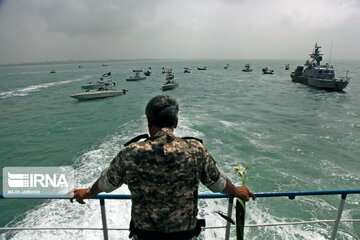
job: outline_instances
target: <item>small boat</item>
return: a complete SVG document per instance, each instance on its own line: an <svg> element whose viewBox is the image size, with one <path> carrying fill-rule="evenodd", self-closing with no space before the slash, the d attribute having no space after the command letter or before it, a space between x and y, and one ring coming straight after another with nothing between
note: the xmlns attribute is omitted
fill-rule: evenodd
<svg viewBox="0 0 360 240"><path fill-rule="evenodd" d="M55 70L51 70L50 73L56 73L56 71Z"/></svg>
<svg viewBox="0 0 360 240"><path fill-rule="evenodd" d="M169 73L164 77L168 80L174 79L174 74L170 73Z"/></svg>
<svg viewBox="0 0 360 240"><path fill-rule="evenodd" d="M150 66L146 72L144 72L145 77L146 76L150 76L151 74L151 68Z"/></svg>
<svg viewBox="0 0 360 240"><path fill-rule="evenodd" d="M102 66L109 66L106 64L102 64Z"/></svg>
<svg viewBox="0 0 360 240"><path fill-rule="evenodd" d="M71 95L71 97L80 101L87 100L91 100L95 99L111 97L123 95L127 93L129 91L125 89L119 90L107 88L100 88L96 91L92 91L94 92L88 91L84 92L73 95Z"/></svg>
<svg viewBox="0 0 360 240"><path fill-rule="evenodd" d="M285 64L285 70L289 70L290 68L289 64Z"/></svg>
<svg viewBox="0 0 360 240"><path fill-rule="evenodd" d="M85 100L89 100L103 98L118 96L125 94L129 91L125 89L120 90L114 89L115 83L111 83L113 84L106 84L103 86L97 89L97 91L91 91L88 89L84 92L72 95L70 96L80 101Z"/></svg>
<svg viewBox="0 0 360 240"><path fill-rule="evenodd" d="M135 72L143 72L143 70L141 69L135 69L131 71Z"/></svg>
<svg viewBox="0 0 360 240"><path fill-rule="evenodd" d="M313 87L321 89L336 91L342 91L349 83L350 79L347 71L346 77L339 79L335 78L335 71L332 65L327 64L321 66L322 56L324 54L320 54L320 47L316 42L313 52L309 54L311 61L307 60L303 66L298 66L295 71L290 74L292 81Z"/></svg>
<svg viewBox="0 0 360 240"><path fill-rule="evenodd" d="M137 74L136 72L135 76L131 76L125 80L128 81L135 81L144 80L147 78L145 77L141 77L138 72Z"/></svg>
<svg viewBox="0 0 360 240"><path fill-rule="evenodd" d="M184 68L184 73L191 73L189 68Z"/></svg>
<svg viewBox="0 0 360 240"><path fill-rule="evenodd" d="M263 73L266 74L273 74L274 72L275 71L268 68L270 67L266 67L262 69Z"/></svg>
<svg viewBox="0 0 360 240"><path fill-rule="evenodd" d="M174 89L178 87L179 85L178 83L173 80L167 80L165 84L162 85L162 90L165 91Z"/></svg>
<svg viewBox="0 0 360 240"><path fill-rule="evenodd" d="M204 67L200 68L202 67L197 67L198 70L207 70L207 67L205 65Z"/></svg>
<svg viewBox="0 0 360 240"><path fill-rule="evenodd" d="M241 70L244 72L252 72L252 70L250 66L250 61L249 63L245 65L244 69Z"/></svg>
<svg viewBox="0 0 360 240"><path fill-rule="evenodd" d="M79 65L78 68L82 68L84 66Z"/></svg>
<svg viewBox="0 0 360 240"><path fill-rule="evenodd" d="M229 65L230 64L226 64L224 67L224 69L228 69Z"/></svg>

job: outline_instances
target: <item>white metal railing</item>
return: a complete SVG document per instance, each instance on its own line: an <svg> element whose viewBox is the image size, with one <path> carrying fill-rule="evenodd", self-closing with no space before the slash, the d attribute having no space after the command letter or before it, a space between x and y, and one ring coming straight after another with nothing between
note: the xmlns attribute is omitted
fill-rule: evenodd
<svg viewBox="0 0 360 240"><path fill-rule="evenodd" d="M336 217L334 220L325 220L309 221L295 222L273 223L269 223L249 225L245 225L245 227L262 227L292 225L323 223L334 223L330 239L331 240L335 239L340 222L360 222L360 219L341 219L342 214L347 194L360 194L360 189L356 189L354 190L344 190L322 191L313 191L291 192L275 192L255 193L257 198L278 197L283 197L285 196L292 200L297 196L329 195L341 195L341 198ZM108 228L107 225L105 203L105 199L131 199L130 195L100 194L92 199L100 199L100 206L102 222L102 228L88 227L0 227L0 231L29 230L94 230L98 231L102 229L104 240L108 240L108 230L128 230L128 228ZM199 194L199 198L202 199L229 198L227 216L231 218L233 207L233 198L223 194ZM6 199L68 199L69 197L65 195L47 196L49 195L30 195L32 196L20 197L11 197ZM202 229L213 229L226 228L225 235L225 240L229 240L230 236L230 224L229 222L224 226L215 226L205 227ZM4 195L0 193L0 199L5 199Z"/></svg>

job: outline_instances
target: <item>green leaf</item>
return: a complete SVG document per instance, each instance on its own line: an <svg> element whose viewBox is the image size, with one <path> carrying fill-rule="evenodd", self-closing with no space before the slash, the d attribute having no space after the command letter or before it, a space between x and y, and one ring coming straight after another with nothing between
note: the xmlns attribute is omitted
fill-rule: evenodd
<svg viewBox="0 0 360 240"><path fill-rule="evenodd" d="M217 213L226 220L232 224L236 224L236 228L237 240L243 240L244 238L244 231L245 219L246 207L246 203L243 199L236 198L235 213L235 223L232 219L225 215L220 212L215 212ZM241 178L243 186L246 187L246 173L250 168L250 166L242 167L244 166L234 164L233 166L234 170L238 173Z"/></svg>
<svg viewBox="0 0 360 240"><path fill-rule="evenodd" d="M243 200L239 199L236 202L236 226L237 240L243 240L244 238L244 233L245 215L245 203Z"/></svg>
<svg viewBox="0 0 360 240"><path fill-rule="evenodd" d="M245 201L239 198L235 198L237 199L237 202L239 202L245 210Z"/></svg>
<svg viewBox="0 0 360 240"><path fill-rule="evenodd" d="M235 223L232 219L218 211L216 213L218 214L226 220L232 224L235 225Z"/></svg>

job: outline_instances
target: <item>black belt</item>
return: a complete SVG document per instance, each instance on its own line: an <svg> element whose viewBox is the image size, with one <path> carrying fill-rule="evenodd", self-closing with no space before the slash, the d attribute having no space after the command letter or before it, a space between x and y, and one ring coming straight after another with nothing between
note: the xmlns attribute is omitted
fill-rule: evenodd
<svg viewBox="0 0 360 240"><path fill-rule="evenodd" d="M194 229L186 231L174 232L162 232L152 231L142 230L135 227L132 220L131 219L130 226L130 233L129 238L133 238L132 237L135 233L139 238L149 240L170 240L168 239L175 240L187 240L199 235L201 231L201 227L205 227L205 219L198 219L197 222L196 226Z"/></svg>

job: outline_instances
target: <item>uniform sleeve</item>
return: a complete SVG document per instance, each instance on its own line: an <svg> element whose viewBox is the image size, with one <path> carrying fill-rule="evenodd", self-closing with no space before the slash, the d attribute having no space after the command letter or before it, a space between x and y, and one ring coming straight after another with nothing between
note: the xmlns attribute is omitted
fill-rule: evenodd
<svg viewBox="0 0 360 240"><path fill-rule="evenodd" d="M105 168L102 172L98 180L98 185L101 190L105 192L111 192L118 188L124 183L125 175L125 169L121 155L121 151L112 161L109 167Z"/></svg>
<svg viewBox="0 0 360 240"><path fill-rule="evenodd" d="M226 184L226 176L222 170L218 168L215 161L205 148L204 157L204 164L202 172L201 181L207 188L213 192L220 192L225 188Z"/></svg>

